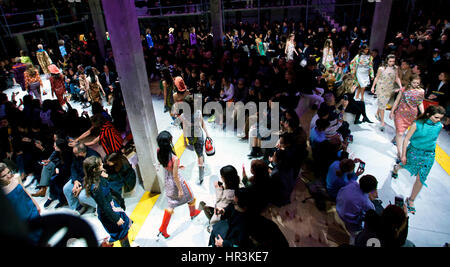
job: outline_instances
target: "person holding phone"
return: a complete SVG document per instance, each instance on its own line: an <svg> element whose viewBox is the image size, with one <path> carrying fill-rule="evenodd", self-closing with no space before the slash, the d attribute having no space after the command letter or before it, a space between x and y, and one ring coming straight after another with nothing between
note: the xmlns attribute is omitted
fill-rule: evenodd
<svg viewBox="0 0 450 267"><path fill-rule="evenodd" d="M201 211L195 208L195 204L196 200L193 195L190 187L179 173L179 169L184 167L180 165L180 162L174 151L172 143L172 135L167 131L162 131L157 138L158 149L157 154L158 162L164 167L165 179L165 190L168 201L168 208L165 209L162 223L159 229L158 237L161 233L165 238L169 238L171 236L167 233L167 229L171 216L174 212L174 208L182 205L188 203L191 219L195 218Z"/></svg>
<svg viewBox="0 0 450 267"><path fill-rule="evenodd" d="M345 158L341 160L337 160L330 165L327 176L326 181L327 192L331 198L335 199L340 189L345 186L351 181L356 181L360 175L364 173L364 168L360 168L363 163L360 159L356 158L355 160ZM360 163L356 173L354 171L355 167L355 163Z"/></svg>

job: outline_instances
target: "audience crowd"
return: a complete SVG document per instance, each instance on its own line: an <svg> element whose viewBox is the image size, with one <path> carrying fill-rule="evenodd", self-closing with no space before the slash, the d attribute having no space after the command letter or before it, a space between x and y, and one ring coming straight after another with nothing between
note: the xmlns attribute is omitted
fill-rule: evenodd
<svg viewBox="0 0 450 267"><path fill-rule="evenodd" d="M176 125L178 115L173 109L174 103L185 101L187 95L200 93L204 102L217 101L225 105L230 102L280 102L280 127L278 143L271 148L260 148L266 136L257 123L251 124L252 118L235 110L233 116L246 116L246 127L238 136L250 143L251 175L247 176L244 168L241 178L231 165L221 169L221 182L216 184L217 203L215 207L201 206L210 219L211 246L266 247L288 246L286 239L273 222L261 216L261 212L270 204L281 206L289 204L301 170L311 154L313 163L308 165L326 192L321 196L336 203L336 210L351 236L350 244L364 246L371 236L379 237L383 246L411 245L406 239L410 201L401 207L389 206L383 209L377 194L377 178L364 173L364 161L348 158L347 147L354 140L344 113L355 114L354 124L371 123L365 111L364 90L378 80L371 95L378 98L380 110L393 109L396 94L406 94L413 80L419 81L424 95L415 102L416 115L429 112L426 106L444 106L446 115L442 120L448 132L450 112L448 24L446 20L418 26L409 33L399 32L394 36L388 36L384 53L369 50L370 37L367 27L333 29L323 20L316 18L307 29L301 21L265 22L262 26L245 22L228 26L220 44L214 44L212 35L204 25L190 27L175 25L155 30L143 29L141 38L149 81L159 82L166 112L170 113ZM124 246L128 245L127 232L132 223L123 211L123 193L133 189L136 177L125 155L133 143L115 67L113 52L108 48L106 58L101 58L94 35L90 32L85 39L79 35L62 36L58 44L38 44L28 58L24 52L10 60L0 61L1 91L16 85L29 93L21 99L0 93L0 159L1 183L6 192L13 192L12 184L24 190L23 182L30 175L37 181L39 189L33 197L46 197L50 193L43 208L48 208L53 201L58 200L56 208L67 206L81 214L96 209L100 220L111 237L102 244L106 246L119 239ZM300 120L310 110L315 111L310 125L301 125ZM91 117L86 110L79 114L72 104L79 101L85 110L90 107ZM207 119L212 123L223 124L224 119L215 114ZM270 104L268 110L260 110L256 116L271 118ZM50 79L51 91L45 93L41 82ZM41 93L57 96L41 102ZM18 183L12 183L11 172L18 174ZM29 207L32 197L23 197ZM388 58L395 58L394 64L388 64Z"/></svg>

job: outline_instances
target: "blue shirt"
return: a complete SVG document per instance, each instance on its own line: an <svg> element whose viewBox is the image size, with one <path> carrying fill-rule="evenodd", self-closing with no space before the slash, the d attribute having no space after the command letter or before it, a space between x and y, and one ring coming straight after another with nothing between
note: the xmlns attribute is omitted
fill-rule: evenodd
<svg viewBox="0 0 450 267"><path fill-rule="evenodd" d="M410 145L417 149L428 151L435 151L436 146L436 142L440 132L443 126L440 122L434 123L429 119L425 122L421 121L416 121L416 130L412 136L410 140Z"/></svg>
<svg viewBox="0 0 450 267"><path fill-rule="evenodd" d="M146 38L149 48L151 48L155 45L154 44L152 40L152 38L150 34L148 34L147 33Z"/></svg>
<svg viewBox="0 0 450 267"><path fill-rule="evenodd" d="M371 202L367 193L363 193L359 185L355 180L351 180L348 184L340 189L337 195L336 202L336 210L339 216L344 222L348 230L352 232L358 231L362 230L362 223L366 212L371 209L375 210L375 205Z"/></svg>
<svg viewBox="0 0 450 267"><path fill-rule="evenodd" d="M318 131L317 131L316 127L315 127L310 130L310 141L312 149L315 149L317 145L318 144L326 140L326 135L325 131L320 132Z"/></svg>
<svg viewBox="0 0 450 267"><path fill-rule="evenodd" d="M345 173L341 176L337 176L336 172L339 171L340 162L341 161L337 160L330 165L328 172L326 181L328 194L333 198L337 198L336 197L340 189L345 186L350 182L348 181L357 180L357 177L355 173Z"/></svg>

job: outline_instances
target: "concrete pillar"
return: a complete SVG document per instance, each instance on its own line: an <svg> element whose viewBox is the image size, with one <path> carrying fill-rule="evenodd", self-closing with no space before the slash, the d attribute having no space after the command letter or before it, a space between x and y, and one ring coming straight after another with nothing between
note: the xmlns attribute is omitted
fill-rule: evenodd
<svg viewBox="0 0 450 267"><path fill-rule="evenodd" d="M386 37L392 5L393 0L385 0L376 3L371 30L370 43L370 49L378 49L381 56L383 53L384 45Z"/></svg>
<svg viewBox="0 0 450 267"><path fill-rule="evenodd" d="M22 50L26 51L28 54L28 50L25 39L24 40L24 35L22 34L18 34L14 36L14 38L19 49Z"/></svg>
<svg viewBox="0 0 450 267"><path fill-rule="evenodd" d="M156 138L158 133L147 76L142 46L139 32L138 21L134 4L134 0L102 0L106 23L109 33L116 66L127 112L136 147L139 164L140 173L143 180L145 190L156 193L161 192L164 181L161 175L157 174L157 162L156 153L157 147Z"/></svg>
<svg viewBox="0 0 450 267"><path fill-rule="evenodd" d="M105 58L105 35L106 31L105 22L103 16L102 7L100 1L101 0L88 0L89 4L90 12L92 16L93 23L97 41L98 43L100 53L103 58ZM108 1L108 6L111 2L115 2L113 1Z"/></svg>
<svg viewBox="0 0 450 267"><path fill-rule="evenodd" d="M223 20L222 22L223 17L222 12L223 12L222 7L222 0L211 0L210 2L211 14L211 22L214 44L214 48L219 42L221 43L222 42L223 32Z"/></svg>

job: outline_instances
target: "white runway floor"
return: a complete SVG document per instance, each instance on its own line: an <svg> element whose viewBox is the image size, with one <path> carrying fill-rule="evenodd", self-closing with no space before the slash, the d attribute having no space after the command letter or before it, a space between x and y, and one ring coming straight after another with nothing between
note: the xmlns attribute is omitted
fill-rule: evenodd
<svg viewBox="0 0 450 267"><path fill-rule="evenodd" d="M376 106L376 99L366 94L366 107L368 116L375 123L369 124L352 125L354 115L346 114L355 142L349 146L352 157L357 157L366 162L366 169L365 173L374 175L378 180L379 196L385 206L394 200L394 195L399 194L409 196L415 178L411 177L407 171L401 169L398 179L392 181L390 173L395 160L396 148L391 142L394 133L393 122L388 118L389 112L385 112L387 127L384 133L379 131L379 125L375 118ZM418 246L441 246L450 241L450 177L436 161L427 180L428 188L424 187L415 202L417 211L415 215L410 215L408 239ZM216 154L211 157L206 157L205 179L202 186L196 184L198 177L197 159L194 151L186 149L181 158L181 164L185 166L181 173L191 187L198 203L202 200L208 204L214 200L215 194L213 183L219 179L219 171L221 167L229 164L234 166L240 175L243 162L249 174L250 159L248 160L249 147L247 142L240 141L238 137L227 137L218 134L223 130L214 127L208 123L208 127L216 148ZM187 205L176 208L168 227L169 239L156 237L167 203L163 195L157 201L146 220L132 245L133 246L203 247L208 245L209 234L206 230L207 219L203 212L191 222ZM168 113L163 113L163 101L155 96L153 102L158 124L158 132L168 130L173 134L174 144L181 134L181 130L170 125L171 119ZM99 241L108 236L94 213L89 213L82 216L94 229ZM131 214L144 192L142 186L137 186L134 192L126 198L127 214ZM67 207L55 211L56 200L47 210L42 207L48 197L36 198L42 209L42 214L65 212L71 212ZM447 132L442 131L437 143L449 154L450 152L450 137ZM20 91L19 98L24 95L17 86L4 92L10 97L13 91ZM46 91L50 92L49 81L45 79L44 84ZM32 194L36 191L34 183L28 189ZM81 111L80 104L73 104L77 109ZM44 99L49 98L51 94L47 94ZM25 184L32 179L30 176ZM82 245L79 241L75 246Z"/></svg>

